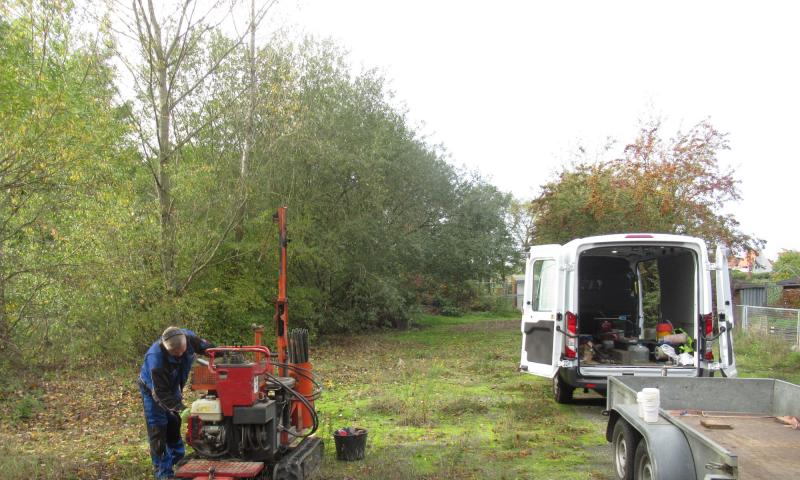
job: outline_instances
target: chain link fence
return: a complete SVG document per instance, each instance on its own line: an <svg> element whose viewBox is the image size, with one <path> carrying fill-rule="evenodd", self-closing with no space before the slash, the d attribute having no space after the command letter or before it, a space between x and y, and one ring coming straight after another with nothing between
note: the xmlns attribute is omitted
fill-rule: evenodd
<svg viewBox="0 0 800 480"><path fill-rule="evenodd" d="M782 340L800 350L800 309L794 309L750 306L746 305L737 305L735 313L736 326L741 328L745 332L771 336Z"/></svg>

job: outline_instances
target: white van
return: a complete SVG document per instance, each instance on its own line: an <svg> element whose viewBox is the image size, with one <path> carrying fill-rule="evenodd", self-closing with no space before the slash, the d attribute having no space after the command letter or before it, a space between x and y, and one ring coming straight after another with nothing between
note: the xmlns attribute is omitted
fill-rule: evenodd
<svg viewBox="0 0 800 480"><path fill-rule="evenodd" d="M641 234L617 234L576 239L564 245L532 246L526 265L523 312L521 324L522 338L520 371L553 379L553 392L557 403L571 402L574 389L594 390L605 395L608 376L711 376L718 371L726 377L737 376L731 334L733 318L730 283L725 250L717 246L714 264L710 263L705 241L687 235ZM712 274L715 278L716 302L712 301ZM713 346L717 339L718 343L716 358ZM712 312L714 302L718 308Z"/></svg>

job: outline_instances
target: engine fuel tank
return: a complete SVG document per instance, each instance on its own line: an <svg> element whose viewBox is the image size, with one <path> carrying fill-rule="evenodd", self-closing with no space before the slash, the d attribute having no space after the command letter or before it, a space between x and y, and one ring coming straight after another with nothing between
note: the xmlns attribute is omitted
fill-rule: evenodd
<svg viewBox="0 0 800 480"><path fill-rule="evenodd" d="M216 398L202 398L193 402L191 408L191 415L199 417L204 422L220 422L223 418L221 402Z"/></svg>

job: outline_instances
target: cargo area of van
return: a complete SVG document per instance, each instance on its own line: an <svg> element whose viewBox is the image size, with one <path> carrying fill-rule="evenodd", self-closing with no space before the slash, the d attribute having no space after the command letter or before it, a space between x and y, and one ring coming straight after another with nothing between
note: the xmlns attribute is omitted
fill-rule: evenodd
<svg viewBox="0 0 800 480"><path fill-rule="evenodd" d="M698 272L696 254L691 249L673 246L643 245L614 245L589 249L580 253L577 262L578 300L577 325L579 340L579 358L582 365L658 365L675 362L661 346L667 344L675 355L694 352L693 338L698 315L696 292Z"/></svg>
<svg viewBox="0 0 800 480"><path fill-rule="evenodd" d="M552 379L554 398L561 403L570 402L575 388L604 393L609 376L711 376L718 372L725 376L737 376L732 338L733 310L729 275L724 247L718 244L712 263L705 240L683 235L640 233L624 233L574 239L564 245L554 244L532 246L526 261L523 306L521 325L520 371Z"/></svg>

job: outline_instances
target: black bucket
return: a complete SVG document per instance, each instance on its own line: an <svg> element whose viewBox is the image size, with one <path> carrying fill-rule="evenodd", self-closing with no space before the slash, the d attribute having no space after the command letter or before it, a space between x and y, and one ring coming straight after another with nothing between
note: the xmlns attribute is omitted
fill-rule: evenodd
<svg viewBox="0 0 800 480"><path fill-rule="evenodd" d="M367 430L362 428L349 429L353 432L346 435L340 434L338 431L333 434L335 444L337 460L348 461L362 460L365 456L365 450L367 438Z"/></svg>

